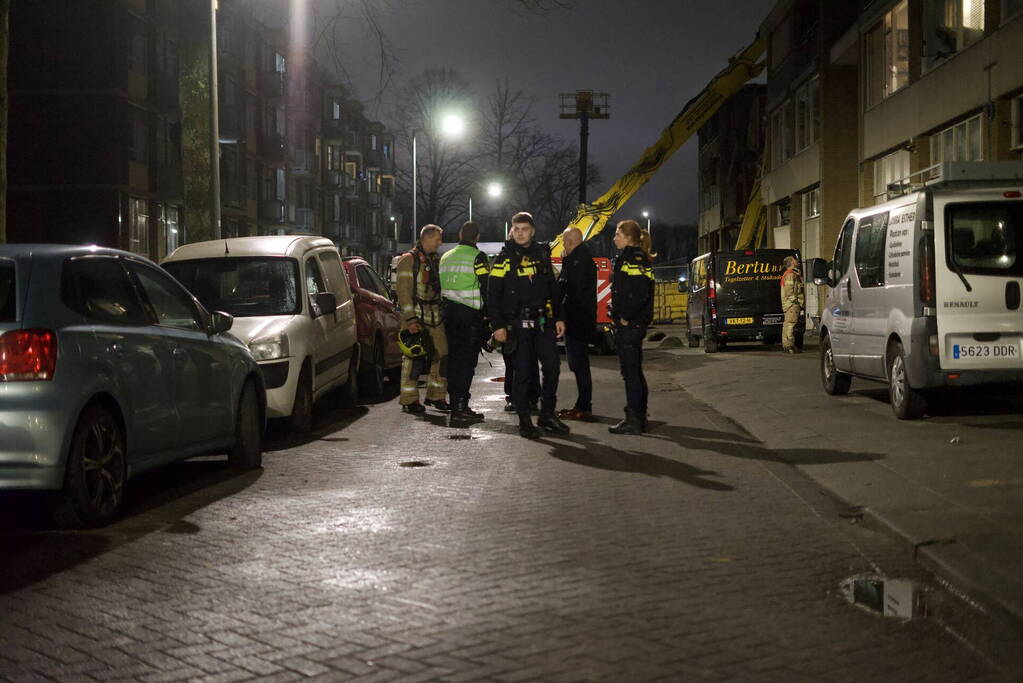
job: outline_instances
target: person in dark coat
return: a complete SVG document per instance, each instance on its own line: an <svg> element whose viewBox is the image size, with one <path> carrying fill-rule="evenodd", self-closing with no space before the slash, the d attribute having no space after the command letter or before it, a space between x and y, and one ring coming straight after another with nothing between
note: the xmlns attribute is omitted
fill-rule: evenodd
<svg viewBox="0 0 1023 683"><path fill-rule="evenodd" d="M579 395L574 406L559 412L559 418L582 420L592 418L592 382L589 359L588 347L595 334L596 308L597 268L578 228L571 227L565 230L562 236L564 255L558 281L560 296L565 317L565 347L568 364L575 376Z"/></svg>
<svg viewBox="0 0 1023 683"><path fill-rule="evenodd" d="M654 278L651 262L653 256L650 252L650 236L633 220L625 220L618 223L614 239L615 246L622 250L615 261L612 278L612 318L615 324L616 343L622 376L625 383L627 403L625 419L608 430L615 434L640 434L647 429L647 411L648 389L642 367L642 346L648 327L653 320Z"/></svg>
<svg viewBox="0 0 1023 683"><path fill-rule="evenodd" d="M486 301L495 341L507 346L510 341L515 350L508 354L514 365L514 385L512 389L512 399L519 417L519 434L525 438L535 439L547 432L563 435L570 429L556 417L555 408L560 362L556 339L563 336L565 327L549 252L546 247L535 242L535 226L530 213L521 212L513 215L509 239L491 267ZM539 361L542 373L540 417L535 427L531 421L529 387L532 373Z"/></svg>

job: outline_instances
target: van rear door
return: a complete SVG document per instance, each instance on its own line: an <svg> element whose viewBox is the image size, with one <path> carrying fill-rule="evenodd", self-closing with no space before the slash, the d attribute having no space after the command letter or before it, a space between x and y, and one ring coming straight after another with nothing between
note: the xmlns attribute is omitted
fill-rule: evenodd
<svg viewBox="0 0 1023 683"><path fill-rule="evenodd" d="M741 252L727 252L716 255L715 274L717 281L718 327L722 330L734 331L745 337L752 329L761 330L766 327L780 334L783 317L780 299L780 278L784 270L783 261L786 256L796 254L790 250L750 250Z"/></svg>
<svg viewBox="0 0 1023 683"><path fill-rule="evenodd" d="M1019 188L936 194L934 198L936 295L938 341L941 368L948 370L1010 370L1023 368L1023 315L1020 310L1020 290L1023 285L1023 201L1019 200Z"/></svg>

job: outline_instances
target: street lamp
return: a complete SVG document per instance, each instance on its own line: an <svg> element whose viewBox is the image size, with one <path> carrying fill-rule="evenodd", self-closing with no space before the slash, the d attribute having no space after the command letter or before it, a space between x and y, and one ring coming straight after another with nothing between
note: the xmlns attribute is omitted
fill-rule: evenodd
<svg viewBox="0 0 1023 683"><path fill-rule="evenodd" d="M417 130L412 128L412 207L413 212L412 219L412 235L411 244L415 244L418 226L417 209ZM450 138L457 138L463 133L465 126L464 118L456 113L447 113L441 120L440 130L443 135Z"/></svg>
<svg viewBox="0 0 1023 683"><path fill-rule="evenodd" d="M652 235L650 227L651 223L650 222L650 212L645 210L642 212L642 216L646 219L646 229L651 238L652 243Z"/></svg>

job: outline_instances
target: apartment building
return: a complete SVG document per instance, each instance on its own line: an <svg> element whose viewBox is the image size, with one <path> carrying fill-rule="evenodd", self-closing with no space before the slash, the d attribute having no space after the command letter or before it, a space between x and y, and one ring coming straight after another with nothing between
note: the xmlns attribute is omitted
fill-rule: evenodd
<svg viewBox="0 0 1023 683"><path fill-rule="evenodd" d="M752 188L760 171L764 143L766 88L760 84L748 84L726 102L698 132L699 156L699 203L698 244L699 254L714 250L734 248Z"/></svg>
<svg viewBox="0 0 1023 683"><path fill-rule="evenodd" d="M888 191L902 185L927 179L930 167L943 161L1023 159L1023 0L874 0L864 8L854 34L844 41L846 55L834 56L859 60L860 94L859 204L868 205L884 201Z"/></svg>

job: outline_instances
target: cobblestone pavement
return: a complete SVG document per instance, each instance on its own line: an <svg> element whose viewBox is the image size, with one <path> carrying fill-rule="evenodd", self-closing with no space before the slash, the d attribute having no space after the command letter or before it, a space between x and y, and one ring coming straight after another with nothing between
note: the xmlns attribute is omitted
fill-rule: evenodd
<svg viewBox="0 0 1023 683"><path fill-rule="evenodd" d="M262 472L236 475L214 459L191 461L136 482L123 520L103 530L67 533L52 532L7 500L0 537L0 679L21 680L349 680L463 680L1006 681L1023 679L1019 625L972 609L933 585L926 598L933 616L906 622L878 616L844 601L840 581L862 572L927 581L898 542L866 525L786 463L786 456L840 463L872 456L844 451L770 450L671 383L666 357L654 352L648 362L654 432L644 437L612 437L605 428L620 413L623 390L611 358L596 359L598 423L574 424L572 437L529 443L517 437L492 377L502 369L480 365L474 405L487 407L486 423L452 429L437 412L419 420L400 413L394 400L351 411L321 409L314 432L298 441L273 434ZM574 396L574 381L566 369L561 393L567 404Z"/></svg>

